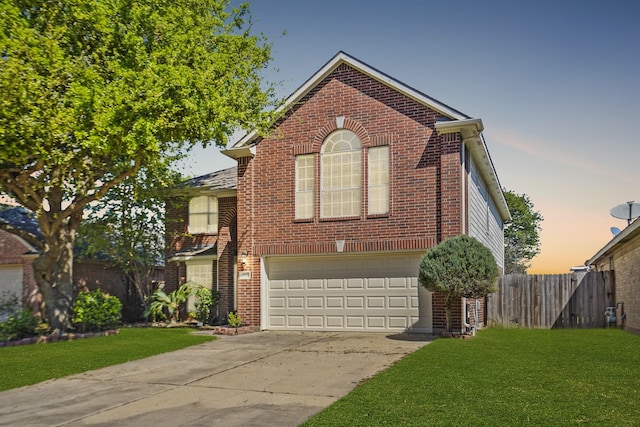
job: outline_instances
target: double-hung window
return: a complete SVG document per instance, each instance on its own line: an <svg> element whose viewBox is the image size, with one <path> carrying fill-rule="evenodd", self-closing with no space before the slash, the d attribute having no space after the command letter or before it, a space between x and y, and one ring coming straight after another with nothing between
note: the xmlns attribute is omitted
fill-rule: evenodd
<svg viewBox="0 0 640 427"><path fill-rule="evenodd" d="M215 234L218 230L218 203L217 198L209 196L199 196L191 199L189 203L189 233L194 234Z"/></svg>
<svg viewBox="0 0 640 427"><path fill-rule="evenodd" d="M321 184L320 209L322 218L330 218L359 216L361 208L361 142L355 133L345 129L341 129L332 133L324 142L321 148Z"/></svg>
<svg viewBox="0 0 640 427"><path fill-rule="evenodd" d="M389 213L389 146L380 146L378 147L373 147L368 150L368 214L373 215Z"/></svg>
<svg viewBox="0 0 640 427"><path fill-rule="evenodd" d="M295 214L295 219L308 219L313 218L314 212L314 154L305 154L296 157L296 163Z"/></svg>

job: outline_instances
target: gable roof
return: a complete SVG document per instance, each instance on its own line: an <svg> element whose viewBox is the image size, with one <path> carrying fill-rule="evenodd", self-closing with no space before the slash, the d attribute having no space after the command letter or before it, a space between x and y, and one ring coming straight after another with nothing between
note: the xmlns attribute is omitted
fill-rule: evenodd
<svg viewBox="0 0 640 427"><path fill-rule="evenodd" d="M345 64L387 86L442 114L446 117L452 120L461 120L470 119L470 117L459 111L411 87L401 82L357 59L349 55L342 51L340 51L319 70L305 82L292 94L284 102L276 111L279 112L286 111L298 102L325 78L341 65ZM237 157L235 151L249 145L259 136L257 131L252 131L238 141L229 149L222 152L233 158Z"/></svg>
<svg viewBox="0 0 640 427"><path fill-rule="evenodd" d="M501 186L487 148L486 143L481 133L484 128L481 119L475 119L397 80L342 51L340 51L291 95L286 100L276 111L283 112L294 106L330 74L341 65L345 64L423 105L442 114L443 120L435 124L439 134L445 133L460 132L478 167L481 175L486 181L501 218L505 221L511 218ZM253 131L242 138L222 153L232 158L251 156L255 154L256 141L260 136L257 131Z"/></svg>

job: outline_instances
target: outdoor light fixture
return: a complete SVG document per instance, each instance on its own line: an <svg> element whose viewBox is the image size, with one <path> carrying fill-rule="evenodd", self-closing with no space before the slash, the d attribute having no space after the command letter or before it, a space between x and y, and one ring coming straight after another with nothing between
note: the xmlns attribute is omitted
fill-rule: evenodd
<svg viewBox="0 0 640 427"><path fill-rule="evenodd" d="M245 267L247 262L247 255L248 255L247 251L243 251L241 254L241 263L243 267Z"/></svg>

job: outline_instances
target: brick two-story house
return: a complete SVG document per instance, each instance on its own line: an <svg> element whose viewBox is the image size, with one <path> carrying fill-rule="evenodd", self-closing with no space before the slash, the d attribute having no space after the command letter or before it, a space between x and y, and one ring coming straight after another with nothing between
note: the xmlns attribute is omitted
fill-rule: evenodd
<svg viewBox="0 0 640 427"><path fill-rule="evenodd" d="M445 326L444 295L433 294L420 287L417 280L419 262L427 249L449 237L468 233L490 248L501 268L503 264L503 222L510 216L482 134L484 124L406 85L341 51L293 93L280 110L281 116L267 137L251 132L223 153L237 160L237 167L196 179L189 183L191 201L169 215L190 219L169 227L171 249L166 278L168 289L202 271L225 296L221 306L221 315L235 308L246 324L272 330L441 331ZM463 329L465 304L463 300L453 310L453 327ZM186 241L178 236L189 230L190 234Z"/></svg>

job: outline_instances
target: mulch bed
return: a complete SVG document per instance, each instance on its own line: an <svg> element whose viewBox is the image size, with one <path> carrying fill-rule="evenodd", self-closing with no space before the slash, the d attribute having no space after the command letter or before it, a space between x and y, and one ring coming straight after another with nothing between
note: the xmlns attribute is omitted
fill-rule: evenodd
<svg viewBox="0 0 640 427"><path fill-rule="evenodd" d="M114 329L100 332L82 333L56 333L37 337L25 338L19 340L15 340L3 342L0 342L0 347L7 347L43 343L65 341L70 341L78 339L90 338L104 336L119 334L119 329Z"/></svg>

